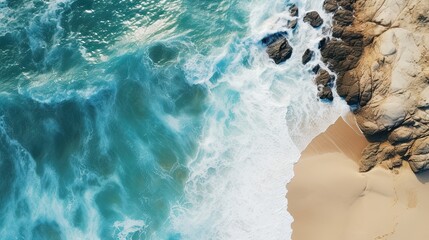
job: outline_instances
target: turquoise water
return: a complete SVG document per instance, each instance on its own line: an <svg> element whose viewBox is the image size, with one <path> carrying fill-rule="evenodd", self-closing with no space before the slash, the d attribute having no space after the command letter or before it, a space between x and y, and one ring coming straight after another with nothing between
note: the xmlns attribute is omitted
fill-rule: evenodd
<svg viewBox="0 0 429 240"><path fill-rule="evenodd" d="M316 100L316 89L311 81L310 66L301 66L300 57L307 47L316 48L318 40L328 33L301 25L297 31L288 30L295 54L287 63L277 66L268 59L259 40L268 33L284 30L289 1L189 0L162 0L156 1L108 0L0 0L0 239L289 239L291 219L286 209L285 184L292 176L292 166L299 156L299 152L311 138L335 120L344 110L342 103L324 104ZM296 1L301 10L321 9L321 4L308 1ZM323 14L328 26L330 16Z"/></svg>

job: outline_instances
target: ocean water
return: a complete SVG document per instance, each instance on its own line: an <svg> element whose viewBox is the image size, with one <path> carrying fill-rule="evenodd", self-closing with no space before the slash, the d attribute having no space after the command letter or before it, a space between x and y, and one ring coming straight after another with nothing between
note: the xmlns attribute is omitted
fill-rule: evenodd
<svg viewBox="0 0 429 240"><path fill-rule="evenodd" d="M348 108L338 98L332 103L318 102L316 86L312 82L311 67L319 63L318 40L330 33L331 16L322 12L322 1L302 0L93 0L0 0L0 239L290 239L292 218L287 211L286 184L293 176L293 164L298 160L300 152L311 139L336 120ZM268 57L259 39L279 31L287 31L293 50L292 59L276 66ZM300 20L295 31L284 28L289 17L288 6L293 3L298 5L301 17L305 11L318 10L326 22L322 28L314 29ZM316 49L316 58L304 67L301 63L301 56L307 48Z"/></svg>

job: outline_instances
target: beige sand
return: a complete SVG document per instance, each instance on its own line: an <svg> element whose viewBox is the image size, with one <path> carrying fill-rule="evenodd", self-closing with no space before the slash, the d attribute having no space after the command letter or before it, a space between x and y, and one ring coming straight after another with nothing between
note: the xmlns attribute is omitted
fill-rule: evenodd
<svg viewBox="0 0 429 240"><path fill-rule="evenodd" d="M316 137L304 151L301 158L295 167L295 176L288 185L288 209L294 218L292 240L371 240L375 239L392 240L429 240L429 227L425 227L429 222L429 178L429 173L415 175L408 166L392 171L382 166L378 166L367 173L359 173L356 161L359 159L361 151L367 143L359 131L346 124L341 117L335 124L328 128L326 132Z"/></svg>

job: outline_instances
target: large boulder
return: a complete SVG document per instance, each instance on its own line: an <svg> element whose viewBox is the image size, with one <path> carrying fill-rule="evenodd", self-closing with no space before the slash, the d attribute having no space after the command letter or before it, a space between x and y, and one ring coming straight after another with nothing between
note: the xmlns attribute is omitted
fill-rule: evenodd
<svg viewBox="0 0 429 240"><path fill-rule="evenodd" d="M270 35L262 39L261 42L267 46L266 52L271 59L273 59L276 64L282 63L291 57L293 50L288 41L285 33L277 33Z"/></svg>
<svg viewBox="0 0 429 240"><path fill-rule="evenodd" d="M317 11L310 11L312 12L307 12L304 17L304 22L309 23L312 27L316 28L322 25L323 23L323 19L322 19Z"/></svg>

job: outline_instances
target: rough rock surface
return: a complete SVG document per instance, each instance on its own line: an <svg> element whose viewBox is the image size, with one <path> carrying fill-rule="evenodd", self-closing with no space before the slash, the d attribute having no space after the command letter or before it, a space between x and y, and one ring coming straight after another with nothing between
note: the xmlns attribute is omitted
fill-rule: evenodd
<svg viewBox="0 0 429 240"><path fill-rule="evenodd" d="M303 21L309 23L312 27L316 28L322 25L323 24L323 20L320 16L318 12L314 11L311 11L306 13L303 19Z"/></svg>
<svg viewBox="0 0 429 240"><path fill-rule="evenodd" d="M261 42L267 46L266 52L271 59L273 59L276 64L282 63L291 57L293 49L289 44L289 43L286 37L286 33L279 32L281 33L276 33L268 36L262 39Z"/></svg>
<svg viewBox="0 0 429 240"><path fill-rule="evenodd" d="M266 51L269 57L274 60L275 64L279 64L285 61L291 57L293 50L289 43L287 39L287 32L279 32L272 34L265 37L260 42L266 46L267 46ZM289 8L289 13L294 19L288 21L287 27L291 29L295 29L299 20L297 18L299 14L298 7L293 3Z"/></svg>
<svg viewBox="0 0 429 240"><path fill-rule="evenodd" d="M361 170L366 171L383 161L393 168L401 165L403 161L408 161L413 171L417 172L429 169L429 15L429 1L409 0L325 0L324 7L326 11L334 13L334 25L332 31L332 39L326 39L320 45L323 60L327 63L331 70L337 73L336 85L338 94L345 99L355 113L358 124L370 143L362 153Z"/></svg>
<svg viewBox="0 0 429 240"><path fill-rule="evenodd" d="M306 50L303 55L302 58L302 62L304 65L308 63L313 57L314 55L314 51L310 50L311 49L306 49Z"/></svg>
<svg viewBox="0 0 429 240"><path fill-rule="evenodd" d="M335 79L333 75L330 75L328 71L324 69L317 69L315 81L316 84L318 88L318 97L323 100L327 100L332 101L333 97L332 88L334 80Z"/></svg>

